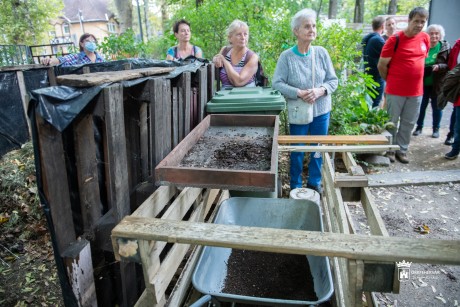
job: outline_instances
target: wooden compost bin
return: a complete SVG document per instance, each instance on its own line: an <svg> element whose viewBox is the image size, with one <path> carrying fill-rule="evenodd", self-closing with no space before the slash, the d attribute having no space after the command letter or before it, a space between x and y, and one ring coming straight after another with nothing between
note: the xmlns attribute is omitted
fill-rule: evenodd
<svg viewBox="0 0 460 307"><path fill-rule="evenodd" d="M279 129L278 116L272 115L208 115L164 160L160 162L156 169L156 180L158 184L171 184L179 186L198 187L252 191L274 191L276 186L278 152L277 151L277 140ZM214 151L225 142L248 142L258 147L257 141L264 134L269 134L271 138L271 152L269 170L248 170L232 168L218 169L205 166L197 167L180 165L185 155L193 150L200 140L209 139L215 140L210 148L201 148L198 154L206 160L213 155ZM218 132L211 132L214 128ZM256 131L250 130L260 128Z"/></svg>
<svg viewBox="0 0 460 307"><path fill-rule="evenodd" d="M362 296L366 295L368 306L372 306L372 291L387 292L398 291L399 287L395 272L395 262L403 260L411 262L460 265L460 241L389 237L367 184L367 177L354 160L351 152L393 150L393 145L346 146L337 144L385 144L387 139L380 137L320 137L323 144L336 144L330 146L279 146L279 151L312 151L324 153L323 175L325 189L322 201L322 209L326 232L318 232L204 223L211 222L222 200L229 196L227 191L204 190L197 188L184 188L178 197L171 196L171 186L163 186L151 195L133 215L125 217L112 231L112 241L117 259L142 263L146 289L136 306L188 306L200 297L190 286L191 276L197 261L197 255L203 246L211 246L303 255L328 256L333 267L335 292L332 306L363 306ZM355 234L344 201L361 199L372 235ZM330 153L340 153L347 168L348 173L336 173ZM286 136L282 143L296 143L299 139L291 140ZM315 143L314 136L309 136L307 141ZM168 283L172 291L166 291Z"/></svg>
<svg viewBox="0 0 460 307"><path fill-rule="evenodd" d="M108 73L98 73L57 77L57 81L64 85L72 79L75 87L80 82L88 87L88 81L100 79L101 74L105 75L101 82L115 81L104 88L62 132L47 122L37 113L35 119L36 133L34 140L38 154L36 158L39 187L45 207L49 209L52 220L51 231L56 242L56 261L65 263L68 281L78 302L82 305L119 306L132 306L138 299L143 290L142 276L138 276L139 268L131 262L115 262L110 236L111 230L121 219L134 211L156 188L153 181L156 166L190 131L204 117L204 109L208 95L215 93L208 82L208 71L214 71L212 66L203 65L196 73L185 72L172 79L149 72L149 80L127 88L116 81L144 77L138 70L128 70L114 73L118 79L112 79ZM195 102L194 116L190 110L193 98Z"/></svg>

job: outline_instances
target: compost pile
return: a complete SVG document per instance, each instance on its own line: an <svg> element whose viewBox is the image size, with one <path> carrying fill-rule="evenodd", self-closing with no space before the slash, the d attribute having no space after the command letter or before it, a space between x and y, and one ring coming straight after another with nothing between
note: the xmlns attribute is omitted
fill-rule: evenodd
<svg viewBox="0 0 460 307"><path fill-rule="evenodd" d="M181 161L180 166L186 167L244 170L269 171L271 167L271 155L273 138L257 128L251 127L241 127L240 129L228 128L226 132L221 128L211 128L202 136ZM243 129L245 133L240 132Z"/></svg>
<svg viewBox="0 0 460 307"><path fill-rule="evenodd" d="M227 274L222 292L246 296L277 299L309 301L317 301L318 299L314 291L313 280L306 255L295 255L233 249L228 261Z"/></svg>

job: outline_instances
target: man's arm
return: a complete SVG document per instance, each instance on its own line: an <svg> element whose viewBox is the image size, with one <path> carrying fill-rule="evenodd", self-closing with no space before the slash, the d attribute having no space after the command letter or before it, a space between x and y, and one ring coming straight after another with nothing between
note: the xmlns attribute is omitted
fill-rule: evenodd
<svg viewBox="0 0 460 307"><path fill-rule="evenodd" d="M388 73L388 66L391 60L391 58L384 58L380 57L379 60L377 67L381 77L386 81Z"/></svg>

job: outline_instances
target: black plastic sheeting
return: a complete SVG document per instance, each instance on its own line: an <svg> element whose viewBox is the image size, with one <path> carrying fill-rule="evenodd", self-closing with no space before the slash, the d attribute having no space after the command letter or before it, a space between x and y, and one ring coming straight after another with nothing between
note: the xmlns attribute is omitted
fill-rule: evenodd
<svg viewBox="0 0 460 307"><path fill-rule="evenodd" d="M9 71L0 73L0 135L0 157L11 150L21 148L22 144L26 143L29 138L28 126L25 115L23 104L21 98L17 76L15 71Z"/></svg>
<svg viewBox="0 0 460 307"><path fill-rule="evenodd" d="M85 88L78 88L66 86L55 86L38 89L31 92L31 102L35 106L38 113L42 117L59 131L62 132L88 104L95 97L99 94L102 89L111 84L109 83L103 85ZM128 60L89 64L71 67L55 67L59 74L75 74L81 71L83 66L90 65L91 72L114 71L123 70L124 63L130 63L133 69L153 67L176 67L176 69L163 77L166 78L173 78L177 77L184 72L196 72L207 60L194 59L181 61L134 60L132 59ZM123 87L131 87L153 78L157 78L157 75L148 77L124 81L121 82Z"/></svg>
<svg viewBox="0 0 460 307"><path fill-rule="evenodd" d="M31 99L29 110L29 116L34 124L36 113L38 113L46 120L62 133L72 121L101 90L110 84L104 84L104 85L86 88L76 88L65 86L57 86L42 88L30 92ZM67 273L57 245L53 222L49 204L43 192L42 181L42 171L40 167L40 163L36 163L36 168L38 188L41 203L45 213L51 234L55 259L65 305L70 307L79 306L67 278ZM207 60L191 58L180 62L145 60L129 60L132 69L152 67L177 67L174 71L163 77L168 78L173 78L177 77L184 72L196 72ZM113 62L91 64L90 71L95 72L124 70L126 61L117 61ZM84 65L77 67L55 67L56 75L81 73ZM38 133L35 125L32 125L32 130L34 146L35 161L41 161L40 154L38 148ZM143 78L121 82L123 87L130 87L146 81L156 76ZM48 82L46 74L38 74L34 77L31 77L31 81L38 82L39 88ZM21 115L23 113L21 105Z"/></svg>

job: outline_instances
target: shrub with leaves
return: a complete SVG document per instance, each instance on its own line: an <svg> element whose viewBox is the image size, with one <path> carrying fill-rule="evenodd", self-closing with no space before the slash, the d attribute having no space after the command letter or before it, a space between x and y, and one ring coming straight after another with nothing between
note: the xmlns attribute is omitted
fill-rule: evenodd
<svg viewBox="0 0 460 307"><path fill-rule="evenodd" d="M145 57L146 53L145 54L146 47L145 43L138 41L134 32L132 29L128 29L127 31L119 35L112 34L107 37L105 37L103 41L99 43L100 50L104 55L107 60L119 60L123 59L132 58Z"/></svg>

